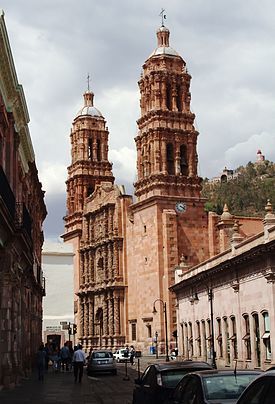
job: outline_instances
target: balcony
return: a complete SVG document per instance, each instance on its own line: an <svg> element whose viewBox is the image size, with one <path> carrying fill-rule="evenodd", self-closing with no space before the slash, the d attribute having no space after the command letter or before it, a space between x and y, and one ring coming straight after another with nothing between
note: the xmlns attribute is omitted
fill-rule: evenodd
<svg viewBox="0 0 275 404"><path fill-rule="evenodd" d="M15 197L11 188L9 184L8 180L2 167L0 165L0 195L4 202L9 212L13 219L15 216Z"/></svg>

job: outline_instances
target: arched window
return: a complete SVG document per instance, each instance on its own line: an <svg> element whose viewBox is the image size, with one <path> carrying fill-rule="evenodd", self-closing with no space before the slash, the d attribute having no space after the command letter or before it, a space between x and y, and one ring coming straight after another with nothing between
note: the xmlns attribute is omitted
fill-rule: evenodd
<svg viewBox="0 0 275 404"><path fill-rule="evenodd" d="M91 195L93 193L94 189L92 186L88 186L90 187L87 187L87 197Z"/></svg>
<svg viewBox="0 0 275 404"><path fill-rule="evenodd" d="M258 313L253 313L253 327L254 333L253 337L255 342L255 346L257 366L260 367L261 363L261 359L260 342L260 335L259 322L259 318Z"/></svg>
<svg viewBox="0 0 275 404"><path fill-rule="evenodd" d="M181 145L180 148L180 171L182 175L188 175L188 171L187 156L187 152L186 147L185 145Z"/></svg>
<svg viewBox="0 0 275 404"><path fill-rule="evenodd" d="M169 175L174 175L175 172L174 167L174 151L173 144L169 143L168 143L166 148L167 162L167 170Z"/></svg>
<svg viewBox="0 0 275 404"><path fill-rule="evenodd" d="M97 161L101 161L101 143L99 139L97 141Z"/></svg>
<svg viewBox="0 0 275 404"><path fill-rule="evenodd" d="M268 312L263 312L262 315L263 315L264 329L264 333L261 338L262 338L265 348L266 360L271 360L272 356L270 338L270 320Z"/></svg>
<svg viewBox="0 0 275 404"><path fill-rule="evenodd" d="M88 159L92 160L93 156L93 150L92 145L93 141L92 143L92 138L89 138L88 141Z"/></svg>
<svg viewBox="0 0 275 404"><path fill-rule="evenodd" d="M229 339L232 343L233 347L233 353L234 359L237 359L238 357L237 340L236 324L236 320L235 316L231 316L230 318L231 322L231 330L232 334Z"/></svg>
<svg viewBox="0 0 275 404"><path fill-rule="evenodd" d="M177 95L176 102L178 111L181 112L182 110L182 91L180 86L178 84L177 89Z"/></svg>
<svg viewBox="0 0 275 404"><path fill-rule="evenodd" d="M198 356L201 357L202 355L202 347L201 334L200 325L199 321L196 322L197 334L196 340L197 344Z"/></svg>
<svg viewBox="0 0 275 404"><path fill-rule="evenodd" d="M168 110L172 110L172 94L171 94L172 92L170 83L167 83L166 88L166 105Z"/></svg>
<svg viewBox="0 0 275 404"><path fill-rule="evenodd" d="M246 351L246 360L250 360L251 358L251 346L250 331L250 327L249 318L248 314L244 314L243 317L244 321L244 325L245 333L242 339L244 340Z"/></svg>

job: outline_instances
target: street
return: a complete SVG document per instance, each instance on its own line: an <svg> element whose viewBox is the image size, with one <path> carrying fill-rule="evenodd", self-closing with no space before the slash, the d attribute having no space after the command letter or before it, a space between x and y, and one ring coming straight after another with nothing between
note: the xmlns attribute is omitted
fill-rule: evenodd
<svg viewBox="0 0 275 404"><path fill-rule="evenodd" d="M134 379L137 378L137 365L127 367L129 380L125 377L125 364L122 363L117 365L118 371L117 376L106 374L99 374L95 377L88 377L85 369L84 372L82 383L74 383L73 372L61 372L55 373L51 368L46 375L43 382L38 381L37 375L33 373L30 379L24 381L23 383L12 390L0 391L0 400L1 404L15 404L19 403L30 404L50 403L61 404L69 404L73 403L82 404L130 404L132 401L132 394L134 383Z"/></svg>

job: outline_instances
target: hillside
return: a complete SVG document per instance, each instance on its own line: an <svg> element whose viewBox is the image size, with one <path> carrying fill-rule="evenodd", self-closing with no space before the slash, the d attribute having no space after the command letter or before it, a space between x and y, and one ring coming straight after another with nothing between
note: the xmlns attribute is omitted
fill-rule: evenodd
<svg viewBox="0 0 275 404"><path fill-rule="evenodd" d="M250 162L244 167L242 166L236 169L237 177L238 178L225 182L214 183L204 178L203 185L202 196L207 198L208 202L204 205L207 211L213 211L219 214L222 214L224 203L227 203L230 213L235 215L256 216L262 216L266 213L264 209L268 198L274 206L275 200L275 163L265 160L259 164Z"/></svg>

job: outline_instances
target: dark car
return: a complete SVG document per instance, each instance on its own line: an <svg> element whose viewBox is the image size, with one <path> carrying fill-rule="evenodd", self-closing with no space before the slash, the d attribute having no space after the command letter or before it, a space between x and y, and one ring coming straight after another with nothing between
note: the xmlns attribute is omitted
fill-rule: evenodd
<svg viewBox="0 0 275 404"><path fill-rule="evenodd" d="M270 370L270 371L263 373L246 388L238 400L236 404L274 404L275 400L275 370Z"/></svg>
<svg viewBox="0 0 275 404"><path fill-rule="evenodd" d="M165 403L169 404L187 404L191 403L196 404L218 404L229 403L231 404L236 403L238 398L250 382L256 378L262 372L242 370L234 372L233 370L225 370L221 371L217 370L212 370L208 371L202 371L186 375L178 384L170 400Z"/></svg>
<svg viewBox="0 0 275 404"><path fill-rule="evenodd" d="M190 372L206 369L211 369L211 366L207 362L191 361L176 361L152 364L147 367L140 379L136 379L133 394L133 404L161 404L169 397L182 377Z"/></svg>
<svg viewBox="0 0 275 404"><path fill-rule="evenodd" d="M97 350L93 351L88 361L87 368L87 374L90 376L95 373L102 372L110 372L115 375L117 374L116 362L111 351L109 350Z"/></svg>

